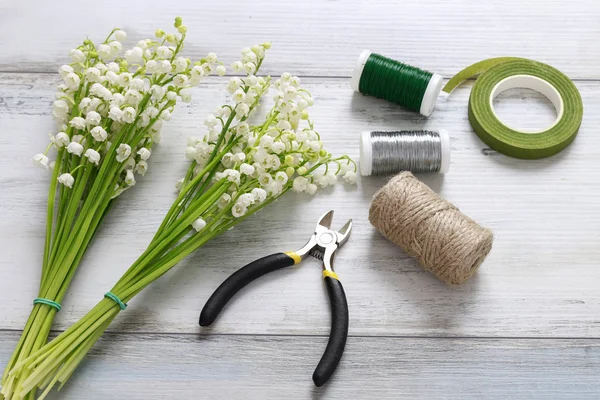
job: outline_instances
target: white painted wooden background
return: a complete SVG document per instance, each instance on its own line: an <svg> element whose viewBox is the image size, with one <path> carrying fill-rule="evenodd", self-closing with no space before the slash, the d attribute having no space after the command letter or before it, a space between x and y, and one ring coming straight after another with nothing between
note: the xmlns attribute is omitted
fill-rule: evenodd
<svg viewBox="0 0 600 400"><path fill-rule="evenodd" d="M5 365L36 296L42 253L48 176L31 166L30 156L44 148L52 126L49 110L58 76L55 69L67 60L66 53L84 38L101 39L116 25L127 31L133 42L171 24L174 15L182 15L189 30L187 53L193 58L214 50L227 63L236 59L240 48L269 39L274 42L262 71L275 75L287 71L300 75L316 100L312 115L330 150L358 157L358 133L370 129L447 128L451 133L452 161L449 174L421 176L432 188L496 234L493 250L475 277L461 288L448 288L378 234L367 222L370 199L386 178L362 179L356 188L337 186L311 198L291 194L194 254L132 301L57 399L151 398L264 399L374 398L455 399L485 398L600 399L600 181L598 154L600 146L600 2L592 0L562 1L353 1L252 2L148 1L0 1L0 369ZM490 151L472 132L467 120L468 83L426 119L388 103L352 93L348 81L356 57L364 47L442 74L446 78L474 61L501 55L523 56L549 63L573 78L583 97L585 113L579 136L567 150L552 158L536 161L515 160ZM146 177L119 200L85 258L56 321L57 331L66 328L89 310L144 249L174 197L172 187L187 166L182 154L186 137L195 134L205 114L224 101L226 78L213 78L197 90L192 104L182 106L169 124ZM347 293L350 309L350 336L344 357L333 380L323 388L315 389L310 378L325 346L331 321L318 261L304 262L299 268L278 272L251 285L232 301L212 329L201 329L197 323L198 313L212 291L233 271L261 255L298 248L308 238L319 214L335 208L334 226L352 217L356 223L350 240L335 261ZM515 89L496 102L500 114L517 125L542 126L553 119L551 103L532 92Z"/></svg>

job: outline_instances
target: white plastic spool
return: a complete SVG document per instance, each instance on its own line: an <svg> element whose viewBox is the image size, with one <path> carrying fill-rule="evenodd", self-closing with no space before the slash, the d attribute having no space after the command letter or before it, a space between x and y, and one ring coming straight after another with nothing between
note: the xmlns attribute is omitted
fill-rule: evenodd
<svg viewBox="0 0 600 400"><path fill-rule="evenodd" d="M490 106L495 116L501 123L509 128L519 132L530 134L535 134L542 133L552 128L563 118L565 107L564 101L557 89L547 81L538 77L530 75L514 75L506 78L497 83L492 90L490 97ZM555 120L550 126L539 129L530 129L510 126L500 119L496 112L493 102L498 95L505 91L517 88L524 88L536 91L540 93L550 100L556 110L557 116Z"/></svg>
<svg viewBox="0 0 600 400"><path fill-rule="evenodd" d="M434 109L442 88L443 82L443 76L434 73L426 89L420 108L420 114L421 114L427 117L431 115ZM359 88L360 79L366 63L372 52L368 50L363 50L356 61L351 80L351 86L353 90L360 93Z"/></svg>
<svg viewBox="0 0 600 400"><path fill-rule="evenodd" d="M360 136L360 172L362 176L371 176L373 163L373 149L371 140L370 131L363 131ZM444 174L448 172L450 164L450 140L448 132L444 129L440 129L438 133L440 137L441 145L441 157L440 170L437 172Z"/></svg>

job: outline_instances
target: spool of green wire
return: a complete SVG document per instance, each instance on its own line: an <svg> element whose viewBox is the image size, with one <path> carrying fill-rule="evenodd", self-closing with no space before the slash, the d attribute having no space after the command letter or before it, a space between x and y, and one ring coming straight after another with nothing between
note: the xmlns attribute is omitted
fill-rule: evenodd
<svg viewBox="0 0 600 400"><path fill-rule="evenodd" d="M429 116L433 111L442 86L443 79L440 75L431 73L372 52L364 50L358 58L352 77L352 89L362 94L380 98L418 112L425 116Z"/></svg>

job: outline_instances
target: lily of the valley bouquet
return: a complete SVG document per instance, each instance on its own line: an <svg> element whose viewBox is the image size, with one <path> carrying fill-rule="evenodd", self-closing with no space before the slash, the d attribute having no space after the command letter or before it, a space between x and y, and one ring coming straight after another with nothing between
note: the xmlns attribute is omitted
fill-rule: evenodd
<svg viewBox="0 0 600 400"><path fill-rule="evenodd" d="M51 172L47 211L46 235L39 292L21 337L2 377L1 399L34 398L35 392L25 396L21 388L30 371L26 369L9 375L9 372L45 344L55 316L61 308L61 302L80 262L106 214L121 193L135 185L137 176L146 174L154 143L159 143L162 123L169 120L178 100L190 102L189 87L198 85L203 77L214 72L224 74L225 70L213 53L196 63L180 56L186 34L186 28L178 17L175 23L178 32L171 34L158 30L155 39L140 40L132 49L123 52L122 47L127 35L123 30L114 29L103 43L95 44L89 40L70 52L71 64L60 67L59 72L63 81L57 88L56 99L52 106L52 114L57 123L56 133L50 135L51 142L44 153L34 156L34 163Z"/></svg>
<svg viewBox="0 0 600 400"><path fill-rule="evenodd" d="M354 183L356 179L356 165L346 156L334 157L326 150L308 115L308 108L314 103L311 95L301 87L299 78L286 73L273 83L269 77L256 76L270 43L265 43L242 50L243 59L233 64L234 71L245 71L246 77L232 77L226 87L233 101L219 108L204 120L207 129L203 134L188 140L185 156L191 161L186 174L177 184L179 193L147 248L107 294L91 311L58 337L20 362L15 363L7 378L25 376L15 388L19 396L25 396L38 388L45 389L40 398L44 398L56 383L64 384L95 343L132 298L196 249L265 207L290 190L314 194L318 188L334 184L340 174L347 182ZM261 118L253 115L273 85L275 105Z"/></svg>

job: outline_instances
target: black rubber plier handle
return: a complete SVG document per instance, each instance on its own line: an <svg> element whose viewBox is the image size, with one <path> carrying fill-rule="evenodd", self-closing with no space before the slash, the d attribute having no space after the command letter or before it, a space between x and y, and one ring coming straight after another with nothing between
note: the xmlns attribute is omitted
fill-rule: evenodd
<svg viewBox="0 0 600 400"><path fill-rule="evenodd" d="M333 214L332 210L321 217L311 238L303 248L295 252L277 253L259 259L239 269L222 283L211 296L201 311L199 322L201 326L208 326L213 323L229 300L240 290L251 282L270 272L297 264L310 255L323 261L323 274L330 302L332 319L328 344L322 357L313 374L313 381L316 386L321 386L327 382L334 372L342 357L347 339L349 322L348 306L344 290L338 275L334 272L332 263L335 251L347 241L352 227L352 220L348 221L340 231L334 231L330 230Z"/></svg>

